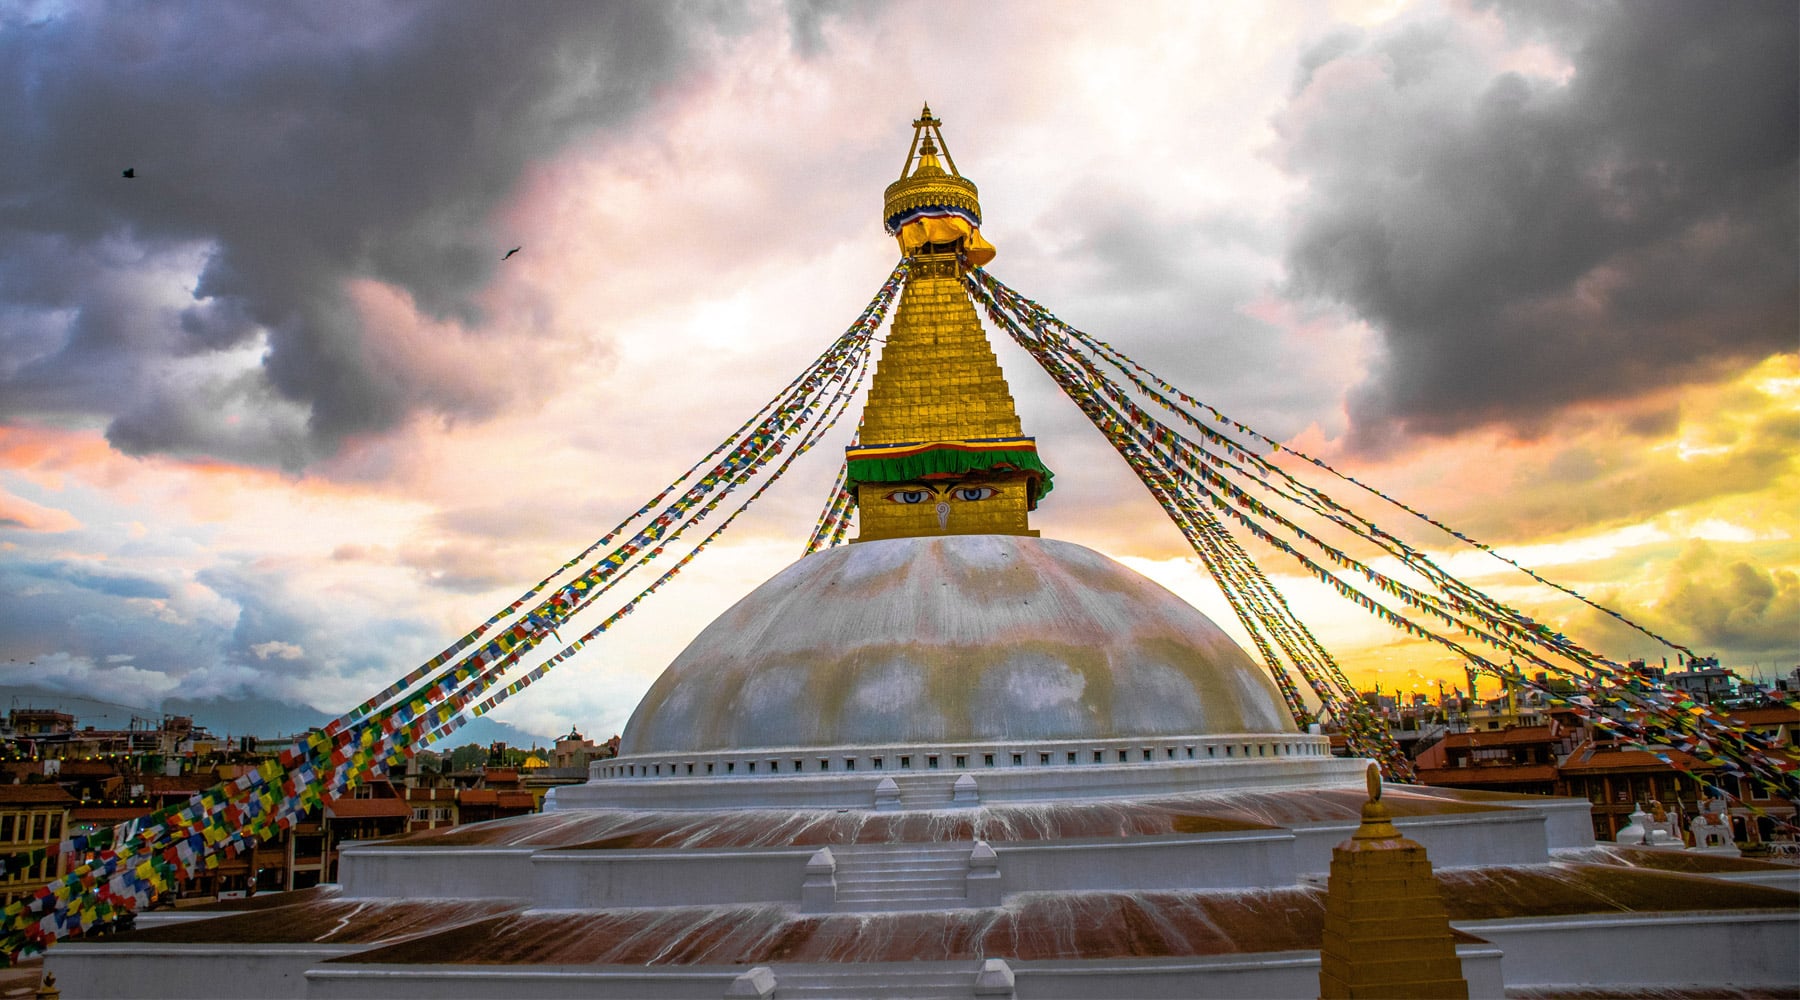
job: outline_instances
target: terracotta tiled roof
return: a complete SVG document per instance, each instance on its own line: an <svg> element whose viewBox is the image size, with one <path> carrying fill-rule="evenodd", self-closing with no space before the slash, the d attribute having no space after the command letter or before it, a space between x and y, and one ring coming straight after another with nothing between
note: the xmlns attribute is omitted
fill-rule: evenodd
<svg viewBox="0 0 1800 1000"><path fill-rule="evenodd" d="M115 825L144 815L153 810L146 806L114 805L78 805L71 810L70 821L75 824L90 823L94 824Z"/></svg>
<svg viewBox="0 0 1800 1000"><path fill-rule="evenodd" d="M404 801L394 798L379 798L375 799L340 799L326 805L326 816L337 819L370 818L410 818L411 810Z"/></svg>
<svg viewBox="0 0 1800 1000"><path fill-rule="evenodd" d="M490 789L468 789L462 791L458 798L459 804L467 806L495 806L498 801L497 793Z"/></svg>
<svg viewBox="0 0 1800 1000"><path fill-rule="evenodd" d="M437 787L435 788L408 788L403 790L404 797L407 801L427 804L434 803L442 803L447 804L456 800L457 794L455 789L447 787Z"/></svg>
<svg viewBox="0 0 1800 1000"><path fill-rule="evenodd" d="M1595 747L1587 744L1571 754L1561 767L1562 772L1593 772L1623 770L1671 770L1675 768L1659 759L1651 751ZM1670 748L1658 751L1667 755L1683 770L1713 770L1714 766L1682 751Z"/></svg>
<svg viewBox="0 0 1800 1000"><path fill-rule="evenodd" d="M216 775L209 773L191 773L171 776L159 775L148 775L141 780L148 794L190 794L207 789L218 783Z"/></svg>
<svg viewBox="0 0 1800 1000"><path fill-rule="evenodd" d="M1554 738L1549 725L1517 727L1494 731L1473 731L1448 734L1442 743L1447 747L1493 747L1550 743Z"/></svg>
<svg viewBox="0 0 1800 1000"><path fill-rule="evenodd" d="M107 777L116 775L118 770L114 760L66 760L61 762L58 775L64 779L95 777Z"/></svg>
<svg viewBox="0 0 1800 1000"><path fill-rule="evenodd" d="M497 799L496 805L500 808L523 808L532 809L536 808L536 801L534 795L527 791L500 791L496 793Z"/></svg>
<svg viewBox="0 0 1800 1000"><path fill-rule="evenodd" d="M1417 773L1421 781L1428 785L1454 786L1524 783L1550 783L1557 778L1557 769L1553 764L1538 765L1495 765L1468 767L1419 768Z"/></svg>
<svg viewBox="0 0 1800 1000"><path fill-rule="evenodd" d="M1732 710L1727 713L1731 718L1741 723L1752 725L1772 725L1800 723L1800 709L1784 706Z"/></svg>
<svg viewBox="0 0 1800 1000"><path fill-rule="evenodd" d="M20 784L18 785L0 785L0 805L72 805L77 801L58 785L50 784Z"/></svg>

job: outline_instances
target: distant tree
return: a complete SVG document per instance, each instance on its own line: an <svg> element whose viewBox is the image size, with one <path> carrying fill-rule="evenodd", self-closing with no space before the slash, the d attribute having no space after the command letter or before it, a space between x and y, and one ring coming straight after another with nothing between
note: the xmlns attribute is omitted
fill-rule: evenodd
<svg viewBox="0 0 1800 1000"><path fill-rule="evenodd" d="M470 743L453 749L448 756L450 770L457 771L469 770L486 763L488 759L488 748L474 743Z"/></svg>

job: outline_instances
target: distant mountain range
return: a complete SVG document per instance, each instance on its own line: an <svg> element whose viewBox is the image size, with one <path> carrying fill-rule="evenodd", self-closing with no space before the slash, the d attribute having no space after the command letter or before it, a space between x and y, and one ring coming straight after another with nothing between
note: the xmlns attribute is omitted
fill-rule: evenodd
<svg viewBox="0 0 1800 1000"><path fill-rule="evenodd" d="M0 707L53 709L77 716L78 726L102 729L128 729L133 718L147 721L153 729L165 715L189 716L217 737L254 736L268 738L293 735L330 721L334 717L307 706L270 699L168 699L158 708L124 705L34 686L0 685ZM476 718L431 749L442 751L469 743L486 744L502 741L512 746L546 746L554 742L487 718Z"/></svg>

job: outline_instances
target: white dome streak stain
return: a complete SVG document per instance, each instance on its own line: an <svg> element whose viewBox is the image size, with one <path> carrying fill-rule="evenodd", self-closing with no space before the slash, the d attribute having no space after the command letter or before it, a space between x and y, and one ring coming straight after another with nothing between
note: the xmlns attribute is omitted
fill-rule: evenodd
<svg viewBox="0 0 1800 1000"><path fill-rule="evenodd" d="M783 570L708 626L655 682L625 730L623 753L853 745L880 742L1007 740L1286 731L1290 726L1272 684L1233 641L1195 609L1159 585L1098 553L1069 543L1014 536L950 536L860 543L812 555Z"/></svg>

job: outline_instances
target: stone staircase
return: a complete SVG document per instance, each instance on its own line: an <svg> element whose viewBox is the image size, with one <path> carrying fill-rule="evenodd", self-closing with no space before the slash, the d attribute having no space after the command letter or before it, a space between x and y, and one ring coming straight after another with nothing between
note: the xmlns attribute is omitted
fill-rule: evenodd
<svg viewBox="0 0 1800 1000"><path fill-rule="evenodd" d="M856 912L960 908L966 905L966 887L972 843L942 843L927 845L845 845L832 848L837 862L835 911Z"/></svg>
<svg viewBox="0 0 1800 1000"><path fill-rule="evenodd" d="M946 773L889 775L877 784L874 793L873 805L878 810L939 810L971 807L979 804L979 792L974 778L966 774Z"/></svg>

